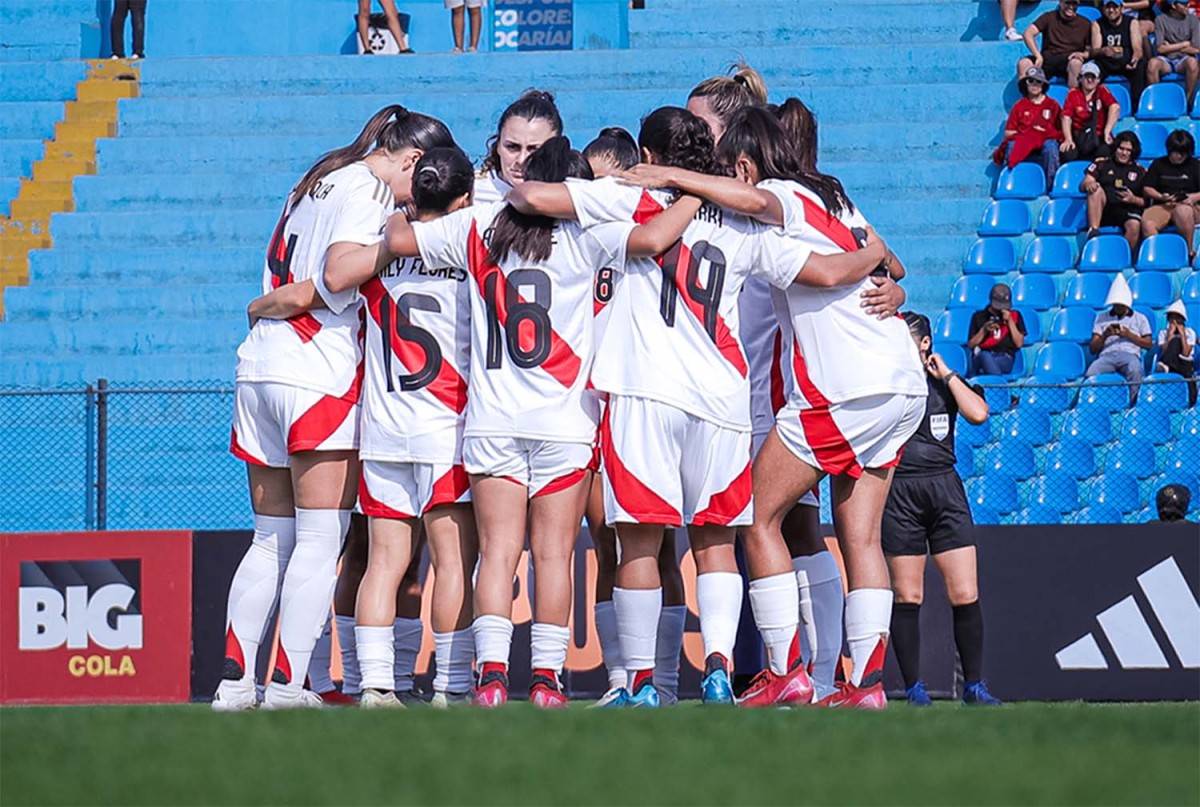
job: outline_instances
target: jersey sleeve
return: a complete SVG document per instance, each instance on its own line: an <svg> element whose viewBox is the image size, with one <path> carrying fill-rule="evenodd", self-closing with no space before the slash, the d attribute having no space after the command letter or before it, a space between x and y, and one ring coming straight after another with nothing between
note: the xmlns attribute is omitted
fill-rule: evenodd
<svg viewBox="0 0 1200 807"><path fill-rule="evenodd" d="M413 222L412 226L422 260L429 268L442 268L451 267L464 269L468 267L468 252L471 228L475 220L475 208L465 208L444 217L426 222Z"/></svg>
<svg viewBox="0 0 1200 807"><path fill-rule="evenodd" d="M786 234L778 228L765 228L752 238L757 244L757 259L754 263L753 273L762 277L775 288L786 290L796 281L813 252L811 248L799 239Z"/></svg>
<svg viewBox="0 0 1200 807"><path fill-rule="evenodd" d="M317 294L325 304L328 309L335 314L340 314L359 301L359 292L358 287L352 287L336 293L329 290L326 285L324 267L312 277ZM377 237L375 243L381 240Z"/></svg>
<svg viewBox="0 0 1200 807"><path fill-rule="evenodd" d="M366 245L378 241L394 204L390 189L379 180L374 180L370 183L363 182L348 190L346 196L338 210L330 237L330 244L344 242Z"/></svg>
<svg viewBox="0 0 1200 807"><path fill-rule="evenodd" d="M628 240L636 225L631 222L612 222L594 226L585 230L585 238L589 240L598 252L597 261L605 267L610 267L617 271L622 271L627 258L627 252Z"/></svg>
<svg viewBox="0 0 1200 807"><path fill-rule="evenodd" d="M786 233L793 234L798 233L805 223L804 206L796 191L786 182L774 179L769 179L759 183L758 187L773 194L779 201L783 211L783 228Z"/></svg>
<svg viewBox="0 0 1200 807"><path fill-rule="evenodd" d="M620 184L615 178L608 177L598 180L569 180L565 183L575 209L577 222L586 229L605 222L633 222L644 192L639 188Z"/></svg>

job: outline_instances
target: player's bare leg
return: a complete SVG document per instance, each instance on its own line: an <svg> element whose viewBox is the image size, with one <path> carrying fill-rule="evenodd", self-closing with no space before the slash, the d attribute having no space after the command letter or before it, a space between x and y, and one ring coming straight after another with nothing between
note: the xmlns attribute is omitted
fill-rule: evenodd
<svg viewBox="0 0 1200 807"><path fill-rule="evenodd" d="M471 629L472 613L472 575L478 555L478 538L472 506L467 503L435 507L424 518L435 579L432 597L431 615L437 671L433 684L434 692L432 704L438 708L465 700L468 696L473 683L472 666L474 655L474 637Z"/></svg>
<svg viewBox="0 0 1200 807"><path fill-rule="evenodd" d="M372 517L369 522L370 544L367 569L358 591L355 636L363 689L362 705L367 708L400 706L394 692L394 673L395 657L393 628L396 617L396 598L402 580L413 556L417 519L393 519Z"/></svg>

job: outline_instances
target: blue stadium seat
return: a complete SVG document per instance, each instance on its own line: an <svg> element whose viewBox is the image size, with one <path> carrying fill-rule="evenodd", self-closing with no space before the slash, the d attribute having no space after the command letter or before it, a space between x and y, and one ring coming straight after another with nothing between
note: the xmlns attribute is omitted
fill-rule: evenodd
<svg viewBox="0 0 1200 807"><path fill-rule="evenodd" d="M1154 475L1156 468L1154 445L1147 439L1123 434L1121 438L1109 448L1104 461L1104 471L1106 475L1123 472L1140 480Z"/></svg>
<svg viewBox="0 0 1200 807"><path fill-rule="evenodd" d="M1041 319L1039 313L1031 307L1028 308L1022 307L1017 309L1022 321L1026 328L1025 341L1026 346L1043 341L1043 333L1041 325Z"/></svg>
<svg viewBox="0 0 1200 807"><path fill-rule="evenodd" d="M1097 272L1114 273L1129 268L1132 264L1132 257L1128 241L1121 235L1102 234L1089 239L1084 245L1081 251L1078 266L1079 272Z"/></svg>
<svg viewBox="0 0 1200 807"><path fill-rule="evenodd" d="M1095 22L1100 19L1101 13L1099 9L1089 6L1081 6L1078 13L1080 17L1087 19L1092 22Z"/></svg>
<svg viewBox="0 0 1200 807"><path fill-rule="evenodd" d="M1159 483L1158 487L1169 484L1179 484L1187 487L1192 495L1192 508L1191 513L1194 518L1196 510L1195 500L1200 494L1200 477L1188 467L1181 467L1180 462L1184 459L1180 456L1172 457L1171 462L1162 474L1158 478Z"/></svg>
<svg viewBox="0 0 1200 807"><path fill-rule="evenodd" d="M1136 303L1133 307L1135 312L1140 313L1144 316L1151 330L1152 339L1156 339L1158 330L1165 326L1165 312L1161 313L1162 309L1156 309L1145 303ZM1147 359L1151 354L1148 352L1145 354Z"/></svg>
<svg viewBox="0 0 1200 807"><path fill-rule="evenodd" d="M1159 272L1138 272L1133 275L1129 284L1135 303L1155 308L1164 308L1171 303L1173 299L1171 279L1169 275ZM1149 324L1155 325L1152 319Z"/></svg>
<svg viewBox="0 0 1200 807"><path fill-rule="evenodd" d="M1016 270L1016 253L1012 242L1006 238L979 238L969 248L964 264L964 274L976 274L999 275Z"/></svg>
<svg viewBox="0 0 1200 807"><path fill-rule="evenodd" d="M1019 395L1019 406L1024 407L1037 408L1055 414L1062 413L1072 406L1073 389L1062 386L1040 384L1037 380L1029 380L1021 387Z"/></svg>
<svg viewBox="0 0 1200 807"><path fill-rule="evenodd" d="M1073 242L1070 238L1059 236L1039 236L1030 241L1026 249L1020 271L1024 273L1039 273L1058 274L1073 268L1074 264Z"/></svg>
<svg viewBox="0 0 1200 807"><path fill-rule="evenodd" d="M1068 306L1058 310L1054 315L1047 338L1050 342L1064 341L1084 345L1090 342L1093 325L1096 315L1094 309L1084 306Z"/></svg>
<svg viewBox="0 0 1200 807"><path fill-rule="evenodd" d="M1163 445L1173 438L1171 426L1170 411L1164 406L1142 404L1127 411L1123 417L1121 429L1124 434L1133 437L1143 438L1156 445Z"/></svg>
<svg viewBox="0 0 1200 807"><path fill-rule="evenodd" d="M1052 308L1057 302L1057 291L1053 279L1047 275L1032 274L1018 276L1011 285L1013 302L1021 308L1033 309L1037 311L1043 311Z"/></svg>
<svg viewBox="0 0 1200 807"><path fill-rule="evenodd" d="M1007 386L1008 378L1004 376L978 375L971 378L971 383L981 389L988 404L991 416L995 416L1009 409L1012 404L1012 392Z"/></svg>
<svg viewBox="0 0 1200 807"><path fill-rule="evenodd" d="M1037 350L1032 375L1039 378L1073 379L1082 375L1086 366L1085 358L1081 346L1066 342L1051 342L1043 345Z"/></svg>
<svg viewBox="0 0 1200 807"><path fill-rule="evenodd" d="M1075 512L1068 523L1077 524L1112 524L1123 523L1122 513L1118 509L1106 504L1091 504Z"/></svg>
<svg viewBox="0 0 1200 807"><path fill-rule="evenodd" d="M1187 102L1183 87L1173 83L1158 83L1146 87L1141 97L1135 117L1140 121L1173 121L1178 118L1187 116Z"/></svg>
<svg viewBox="0 0 1200 807"><path fill-rule="evenodd" d="M1041 446L1050 442L1052 438L1051 420L1049 413L1040 409L1019 407L1003 413L999 421L1000 434L998 438L1005 444L1023 442L1036 446Z"/></svg>
<svg viewBox="0 0 1200 807"><path fill-rule="evenodd" d="M965 487L975 520L981 523L989 523L979 516L981 511L993 511L999 514L1011 513L1018 509L1018 497L1015 479L1008 476L993 474L980 477L973 477Z"/></svg>
<svg viewBox="0 0 1200 807"><path fill-rule="evenodd" d="M1036 472L1033 450L1028 443L1015 440L1002 440L987 450L981 470L984 476L998 475L1023 480L1032 477Z"/></svg>
<svg viewBox="0 0 1200 807"><path fill-rule="evenodd" d="M1037 506L1048 507L1057 514L1073 512L1079 505L1077 478L1060 472L1048 472L1034 477L1028 489L1027 506Z"/></svg>
<svg viewBox="0 0 1200 807"><path fill-rule="evenodd" d="M965 308L950 308L941 313L934 324L933 333L933 339L941 343L947 342L960 345L965 344L969 337L969 325L973 311Z"/></svg>
<svg viewBox="0 0 1200 807"><path fill-rule="evenodd" d="M1040 164L1032 162L1022 162L1011 168L1004 168L999 174L993 195L993 199L1014 199L1029 200L1036 199L1045 193L1046 187L1046 179L1044 170Z"/></svg>
<svg viewBox="0 0 1200 807"><path fill-rule="evenodd" d="M1069 92L1069 88L1064 84L1051 84L1046 91L1047 96L1053 98L1061 107L1065 102L1066 97Z"/></svg>
<svg viewBox="0 0 1200 807"><path fill-rule="evenodd" d="M1060 428L1060 438L1065 439L1069 438L1082 440L1094 446L1107 444L1112 436L1110 412L1100 407L1086 407L1068 410L1064 413Z"/></svg>
<svg viewBox="0 0 1200 807"><path fill-rule="evenodd" d="M1176 233L1163 233L1145 238L1139 249L1135 268L1140 272L1149 270L1167 272L1173 272L1189 265L1188 256L1189 252L1185 239Z"/></svg>
<svg viewBox="0 0 1200 807"><path fill-rule="evenodd" d="M932 349L941 355L947 366L952 370L964 376L968 374L969 357L965 349L961 344L935 342Z"/></svg>
<svg viewBox="0 0 1200 807"><path fill-rule="evenodd" d="M955 281L950 294L949 308L967 308L973 311L984 308L988 304L990 291L995 282L990 276L962 276Z"/></svg>
<svg viewBox="0 0 1200 807"><path fill-rule="evenodd" d="M1174 373L1157 373L1147 376L1140 389L1136 406L1140 408L1160 408L1170 412L1178 412L1187 408L1188 398L1187 386L1182 376ZM1160 381L1164 383L1154 383Z"/></svg>
<svg viewBox="0 0 1200 807"><path fill-rule="evenodd" d="M1128 88L1125 84L1112 82L1111 79L1105 82L1105 86L1112 94L1120 106L1121 110L1121 117L1127 117L1133 113L1131 98Z"/></svg>
<svg viewBox="0 0 1200 807"><path fill-rule="evenodd" d="M1053 507L1043 504L1032 503L1016 513L1014 524L1056 524L1065 523L1063 515Z"/></svg>
<svg viewBox="0 0 1200 807"><path fill-rule="evenodd" d="M1186 410L1180 414L1177 425L1176 432L1176 436L1182 439L1200 440L1200 405ZM1198 498L1200 498L1200 490L1197 491Z"/></svg>
<svg viewBox="0 0 1200 807"><path fill-rule="evenodd" d="M1090 489L1089 494L1091 506L1106 505L1124 514L1140 509L1139 492L1137 481L1131 474L1120 471L1111 471L1097 477Z"/></svg>
<svg viewBox="0 0 1200 807"><path fill-rule="evenodd" d="M1181 296L1184 301L1190 303L1200 302L1200 271L1193 271L1184 281L1181 291ZM1192 321L1190 314L1188 321Z"/></svg>
<svg viewBox="0 0 1200 807"><path fill-rule="evenodd" d="M1142 146L1141 155L1143 159L1152 160L1166 155L1165 141L1167 136L1167 128L1158 122L1138 122L1126 128L1136 133Z"/></svg>
<svg viewBox="0 0 1200 807"><path fill-rule="evenodd" d="M1029 209L1025 202L1012 199L992 201L984 212L978 231L979 236L1020 236L1030 229L1031 221Z"/></svg>
<svg viewBox="0 0 1200 807"><path fill-rule="evenodd" d="M1086 479L1095 473L1095 460L1093 446L1089 441L1074 437L1064 436L1048 447L1044 459L1044 469L1047 474L1058 473L1069 475L1072 479Z"/></svg>
<svg viewBox="0 0 1200 807"><path fill-rule="evenodd" d="M1090 162L1081 160L1061 164L1056 174L1051 194L1051 198L1085 198L1085 193L1079 189Z"/></svg>
<svg viewBox="0 0 1200 807"><path fill-rule="evenodd" d="M982 424L976 425L970 423L960 416L956 421L955 438L956 444L971 448L976 448L986 445L991 439L991 421L986 421Z"/></svg>
<svg viewBox="0 0 1200 807"><path fill-rule="evenodd" d="M965 479L975 473L974 460L974 449L956 440L956 457L955 470L961 478Z"/></svg>
<svg viewBox="0 0 1200 807"><path fill-rule="evenodd" d="M1058 198L1049 200L1042 209L1039 215L1035 231L1036 235L1075 235L1086 227L1086 208L1084 200L1069 198Z"/></svg>
<svg viewBox="0 0 1200 807"><path fill-rule="evenodd" d="M1187 319L1188 322L1200 322L1200 303L1186 303Z"/></svg>
<svg viewBox="0 0 1200 807"><path fill-rule="evenodd" d="M1077 305L1098 308L1102 307L1112 281L1110 277L1098 274L1079 274L1071 278L1064 293L1063 305Z"/></svg>
<svg viewBox="0 0 1200 807"><path fill-rule="evenodd" d="M1129 402L1129 394L1124 377L1114 373L1103 373L1085 379L1080 389L1076 408L1098 408L1106 412L1115 412L1125 409Z"/></svg>

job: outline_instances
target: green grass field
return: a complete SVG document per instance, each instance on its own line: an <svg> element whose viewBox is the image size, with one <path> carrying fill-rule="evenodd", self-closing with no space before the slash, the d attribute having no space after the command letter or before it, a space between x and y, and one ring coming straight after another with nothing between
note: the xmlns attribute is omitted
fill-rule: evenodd
<svg viewBox="0 0 1200 807"><path fill-rule="evenodd" d="M13 708L0 710L0 802L4 804L584 804L1200 804L1200 704L1091 705L1029 703L986 710L944 705L921 711L896 704L885 713L714 709L690 705L657 712L537 711L522 703L494 713L479 710L374 712L345 709L307 712L218 715L199 705L172 707Z"/></svg>

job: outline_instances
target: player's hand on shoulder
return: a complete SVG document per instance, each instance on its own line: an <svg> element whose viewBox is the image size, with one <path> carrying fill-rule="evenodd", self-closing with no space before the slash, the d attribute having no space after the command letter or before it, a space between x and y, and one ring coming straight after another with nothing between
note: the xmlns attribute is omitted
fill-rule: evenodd
<svg viewBox="0 0 1200 807"><path fill-rule="evenodd" d="M649 189L656 189L670 186L671 171L669 167L646 164L638 164L627 170L615 174L622 183Z"/></svg>

